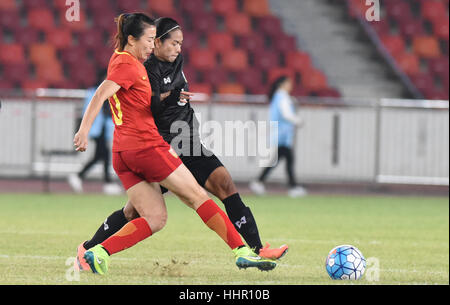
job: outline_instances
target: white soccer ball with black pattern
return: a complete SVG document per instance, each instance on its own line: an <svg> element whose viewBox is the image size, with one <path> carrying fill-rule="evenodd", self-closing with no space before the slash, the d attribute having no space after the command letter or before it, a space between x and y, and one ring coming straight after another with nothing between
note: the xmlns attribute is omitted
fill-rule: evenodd
<svg viewBox="0 0 450 305"><path fill-rule="evenodd" d="M360 279L363 275L366 267L366 261L364 257L361 252L355 247L351 245L341 245L332 249L329 253L326 260L326 268L327 272L332 279L337 280L356 280Z"/></svg>

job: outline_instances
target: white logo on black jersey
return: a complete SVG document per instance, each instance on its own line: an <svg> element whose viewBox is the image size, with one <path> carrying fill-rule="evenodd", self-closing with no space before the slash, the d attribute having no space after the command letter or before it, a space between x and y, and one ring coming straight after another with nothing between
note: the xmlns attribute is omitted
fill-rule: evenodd
<svg viewBox="0 0 450 305"><path fill-rule="evenodd" d="M171 81L170 77L165 78L163 80L165 85L171 83Z"/></svg>

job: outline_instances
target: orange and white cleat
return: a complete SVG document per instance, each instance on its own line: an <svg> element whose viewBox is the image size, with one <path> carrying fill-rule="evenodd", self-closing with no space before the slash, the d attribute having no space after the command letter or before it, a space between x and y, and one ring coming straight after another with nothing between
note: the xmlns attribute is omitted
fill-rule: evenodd
<svg viewBox="0 0 450 305"><path fill-rule="evenodd" d="M84 253L85 255L86 250L83 245L85 243L83 242L78 246L77 251L77 255L74 264L74 269L78 271L90 271L91 269L89 265L84 258Z"/></svg>
<svg viewBox="0 0 450 305"><path fill-rule="evenodd" d="M275 259L279 259L285 255L287 253L288 249L288 245L282 245L281 247L273 249L270 248L270 244L268 243L267 242L264 248L260 249L259 254L260 257L274 260Z"/></svg>

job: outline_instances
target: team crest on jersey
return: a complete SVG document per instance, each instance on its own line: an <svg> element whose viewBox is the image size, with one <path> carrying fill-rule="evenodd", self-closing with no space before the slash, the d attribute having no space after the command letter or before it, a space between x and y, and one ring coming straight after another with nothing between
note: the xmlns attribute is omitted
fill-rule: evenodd
<svg viewBox="0 0 450 305"><path fill-rule="evenodd" d="M146 76L142 76L142 79L145 80L148 78Z"/></svg>
<svg viewBox="0 0 450 305"><path fill-rule="evenodd" d="M170 77L166 77L168 78L163 78L164 83L165 85L171 83L171 81Z"/></svg>

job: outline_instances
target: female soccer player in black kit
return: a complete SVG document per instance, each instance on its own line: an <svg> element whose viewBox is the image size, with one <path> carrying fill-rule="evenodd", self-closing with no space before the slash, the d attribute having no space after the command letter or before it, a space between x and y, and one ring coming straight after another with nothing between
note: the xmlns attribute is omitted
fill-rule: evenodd
<svg viewBox="0 0 450 305"><path fill-rule="evenodd" d="M273 259L278 259L287 252L289 246L285 245L271 250L270 245L262 246L257 226L251 211L243 202L228 171L216 156L201 144L198 128L198 122L189 101L192 93L188 92L188 83L183 72L183 57L180 53L183 40L183 36L181 28L176 21L170 18L161 18L156 21L157 29L154 52L145 63L152 90L151 109L159 132L166 142L172 145L185 165L191 172L199 184L222 201L229 218L250 247L261 257ZM91 240L85 242L79 246L79 254L80 248L88 249L103 241L117 231L129 221L140 216L128 201L125 207L111 214L100 227Z"/></svg>

